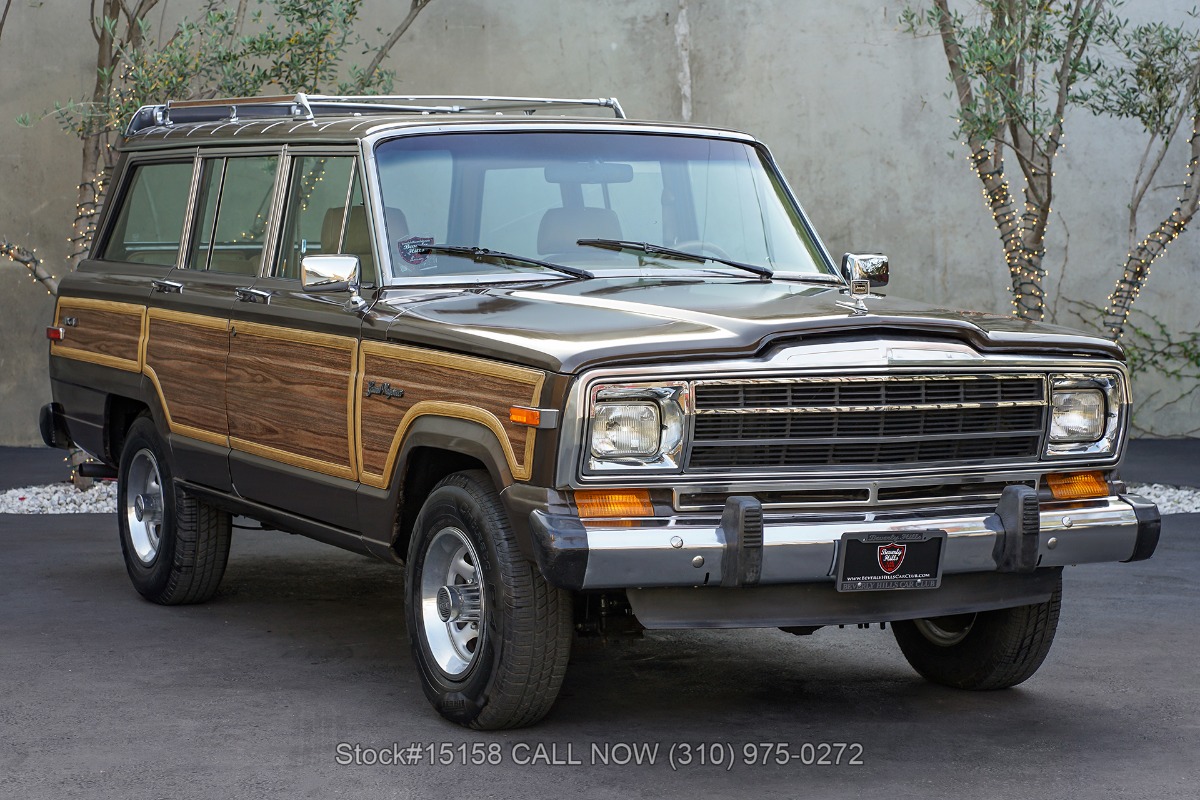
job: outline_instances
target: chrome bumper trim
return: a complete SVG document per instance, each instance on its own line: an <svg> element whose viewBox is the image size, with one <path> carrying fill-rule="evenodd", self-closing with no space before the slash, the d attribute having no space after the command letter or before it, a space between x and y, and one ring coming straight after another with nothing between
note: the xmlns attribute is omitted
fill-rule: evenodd
<svg viewBox="0 0 1200 800"><path fill-rule="evenodd" d="M942 529L948 533L942 574L996 571L993 554L998 536L1004 535L1004 527L997 515L960 516L914 515L910 518L851 522L804 522L797 519L764 520L761 585L832 581L840 535L846 532L881 532L920 529ZM571 533L577 541L586 535L586 565L579 588L590 589L720 585L727 542L719 525L691 525L682 517L651 527L580 527L576 520ZM1041 510L1037 567L1125 561L1133 555L1138 541L1139 521L1132 504L1111 496L1102 505L1070 509L1060 504ZM535 510L534 527L552 530L556 521Z"/></svg>

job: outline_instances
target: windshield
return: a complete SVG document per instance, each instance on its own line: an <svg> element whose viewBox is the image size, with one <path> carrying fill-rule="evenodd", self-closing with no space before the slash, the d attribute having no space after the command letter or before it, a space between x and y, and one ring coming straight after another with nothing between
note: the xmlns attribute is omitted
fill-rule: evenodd
<svg viewBox="0 0 1200 800"><path fill-rule="evenodd" d="M607 270L701 270L746 275L721 259L780 273L831 274L778 179L755 147L741 142L712 138L634 133L508 132L408 136L382 142L376 152L389 250L395 278L514 274L512 266L435 249L433 245L476 248L580 268L600 276ZM604 247L578 242L583 239L616 241L655 247ZM654 250L656 246L704 257L689 259ZM521 271L555 274L530 262Z"/></svg>

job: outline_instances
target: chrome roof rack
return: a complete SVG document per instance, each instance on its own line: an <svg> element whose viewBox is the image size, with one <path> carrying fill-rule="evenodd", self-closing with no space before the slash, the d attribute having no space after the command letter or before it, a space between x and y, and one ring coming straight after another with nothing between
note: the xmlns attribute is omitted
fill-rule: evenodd
<svg viewBox="0 0 1200 800"><path fill-rule="evenodd" d="M252 119L286 119L311 120L319 116L403 114L497 114L516 113L532 115L541 110L560 110L594 108L609 108L619 120L626 117L617 98L574 99L494 96L372 95L338 96L298 93L294 95L224 98L189 101L171 101L161 104L143 106L135 113L124 134L129 136L147 128L194 122L237 122Z"/></svg>

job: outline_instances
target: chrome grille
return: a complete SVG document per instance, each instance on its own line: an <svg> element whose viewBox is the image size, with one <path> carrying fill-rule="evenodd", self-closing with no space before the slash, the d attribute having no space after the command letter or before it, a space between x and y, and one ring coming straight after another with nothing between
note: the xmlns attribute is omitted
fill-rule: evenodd
<svg viewBox="0 0 1200 800"><path fill-rule="evenodd" d="M694 471L807 469L822 467L868 467L876 465L929 465L980 460L992 462L1038 458L1045 418L1045 377L1041 375L954 375L950 376L884 376L701 381L694 384L695 420L687 468Z"/></svg>

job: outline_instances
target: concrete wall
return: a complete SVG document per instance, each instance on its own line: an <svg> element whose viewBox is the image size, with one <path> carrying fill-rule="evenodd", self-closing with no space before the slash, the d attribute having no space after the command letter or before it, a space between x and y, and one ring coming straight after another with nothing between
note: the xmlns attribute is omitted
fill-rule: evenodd
<svg viewBox="0 0 1200 800"><path fill-rule="evenodd" d="M1007 276L993 227L962 149L950 136L953 112L940 44L935 38L914 39L897 29L901 3L860 0L534 0L433 0L392 56L397 92L619 97L631 117L680 120L689 88L692 121L748 130L767 142L833 252L880 249L892 256L894 292L946 305L1007 312ZM5 121L61 98L85 94L91 79L91 39L85 19L73 3L15 6L0 46L0 234L35 244L54 266L61 260L78 172L78 147L48 119L27 131ZM1050 297L1104 302L1127 250L1124 229L1130 182L1145 141L1135 127L1078 114L1068 120L1066 146L1057 164L1058 194L1049 242ZM36 441L35 409L46 399L44 327L52 306L19 266L0 263L0 444ZM1157 267L1138 304L1177 331L1195 330L1200 314L1193 292L1200 281L1200 232L1192 230ZM1166 378L1141 378L1134 391L1143 401L1136 420L1142 429L1162 436L1200 433L1200 393ZM1151 226L1172 207L1183 153L1171 153L1163 178L1144 205L1143 223ZM1137 19L1183 20L1194 0L1139 0L1124 7ZM392 27L404 3L369 2L363 32ZM1051 303L1051 318L1072 324L1066 303ZM168 15L186 14L200 2L171 3ZM686 8L687 29L679 25L680 8Z"/></svg>

